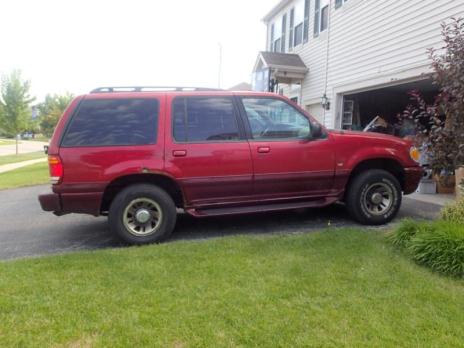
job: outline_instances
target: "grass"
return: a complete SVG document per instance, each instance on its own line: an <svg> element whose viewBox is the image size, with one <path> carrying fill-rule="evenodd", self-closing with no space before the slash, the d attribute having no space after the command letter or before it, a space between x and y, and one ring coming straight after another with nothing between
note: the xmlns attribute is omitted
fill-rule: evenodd
<svg viewBox="0 0 464 348"><path fill-rule="evenodd" d="M0 173L0 189L6 189L43 184L48 183L49 181L49 177L48 166L47 162L40 163L31 165L10 171L2 173Z"/></svg>
<svg viewBox="0 0 464 348"><path fill-rule="evenodd" d="M20 154L16 155L10 155L0 156L0 165L1 165L20 162L29 160L42 158L46 158L46 156L43 151L39 151L41 152L36 152Z"/></svg>
<svg viewBox="0 0 464 348"><path fill-rule="evenodd" d="M382 233L351 230L329 231L298 235L242 236L201 241L185 241L153 246L106 250L0 263L0 346L48 347L52 346L139 347L235 347L369 346L386 347L435 346L462 347L464 340L464 282L439 276L409 261L387 244Z"/></svg>
<svg viewBox="0 0 464 348"><path fill-rule="evenodd" d="M7 139L0 139L0 146L3 145L13 145L15 144L15 140Z"/></svg>

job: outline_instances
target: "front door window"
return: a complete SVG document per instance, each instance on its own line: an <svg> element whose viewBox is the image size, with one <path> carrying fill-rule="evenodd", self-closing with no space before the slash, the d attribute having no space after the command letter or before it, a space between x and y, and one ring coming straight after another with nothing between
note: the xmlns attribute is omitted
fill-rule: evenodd
<svg viewBox="0 0 464 348"><path fill-rule="evenodd" d="M281 140L302 139L310 137L310 123L308 119L296 109L282 100L269 98L244 98L243 103L251 129L252 137L255 140Z"/></svg>

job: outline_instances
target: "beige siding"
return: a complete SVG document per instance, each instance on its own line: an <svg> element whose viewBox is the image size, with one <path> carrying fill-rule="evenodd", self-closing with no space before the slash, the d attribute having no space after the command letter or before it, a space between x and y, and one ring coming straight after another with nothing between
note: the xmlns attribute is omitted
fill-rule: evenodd
<svg viewBox="0 0 464 348"><path fill-rule="evenodd" d="M340 103L336 99L336 93L346 92L355 86L365 88L403 79L410 79L430 71L427 49L431 47L438 48L442 46L440 23L454 16L464 16L464 0L350 0L340 8L335 9L335 1L331 0L331 8L328 31L322 33L315 39L312 34L314 15L314 0L312 0L310 12L310 37L309 42L294 48L293 52L299 53L309 70L303 85L303 106L312 105L310 109L315 109L325 91L331 100L332 106L330 111L321 116L329 128L336 125L332 117ZM289 4L277 17L290 10L293 4ZM329 48L329 53L327 61L327 48ZM321 108L317 108L317 112L321 113Z"/></svg>

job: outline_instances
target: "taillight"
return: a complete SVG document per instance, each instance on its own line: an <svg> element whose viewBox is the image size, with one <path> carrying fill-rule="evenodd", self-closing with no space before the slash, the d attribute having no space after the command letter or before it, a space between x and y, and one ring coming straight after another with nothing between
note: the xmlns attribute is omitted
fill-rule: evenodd
<svg viewBox="0 0 464 348"><path fill-rule="evenodd" d="M63 175L63 165L61 160L59 156L49 155L48 158L50 177L50 182L53 184L57 184L61 182Z"/></svg>

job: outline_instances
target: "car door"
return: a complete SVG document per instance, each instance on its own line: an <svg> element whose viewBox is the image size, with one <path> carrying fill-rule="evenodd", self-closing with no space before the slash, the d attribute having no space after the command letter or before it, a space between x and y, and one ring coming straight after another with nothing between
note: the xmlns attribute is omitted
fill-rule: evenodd
<svg viewBox="0 0 464 348"><path fill-rule="evenodd" d="M167 131L165 151L165 161L166 171L172 175L181 184L187 205L198 207L215 205L240 201L251 195L252 185L252 163L250 149L234 98L230 96L204 96L179 94L167 97L168 113Z"/></svg>
<svg viewBox="0 0 464 348"><path fill-rule="evenodd" d="M254 171L253 193L257 199L271 198L320 197L329 194L332 189L334 180L335 155L331 140L325 134L317 139L312 138L311 133L312 121L301 111L282 98L249 96L240 98L241 102L241 108L249 139Z"/></svg>

